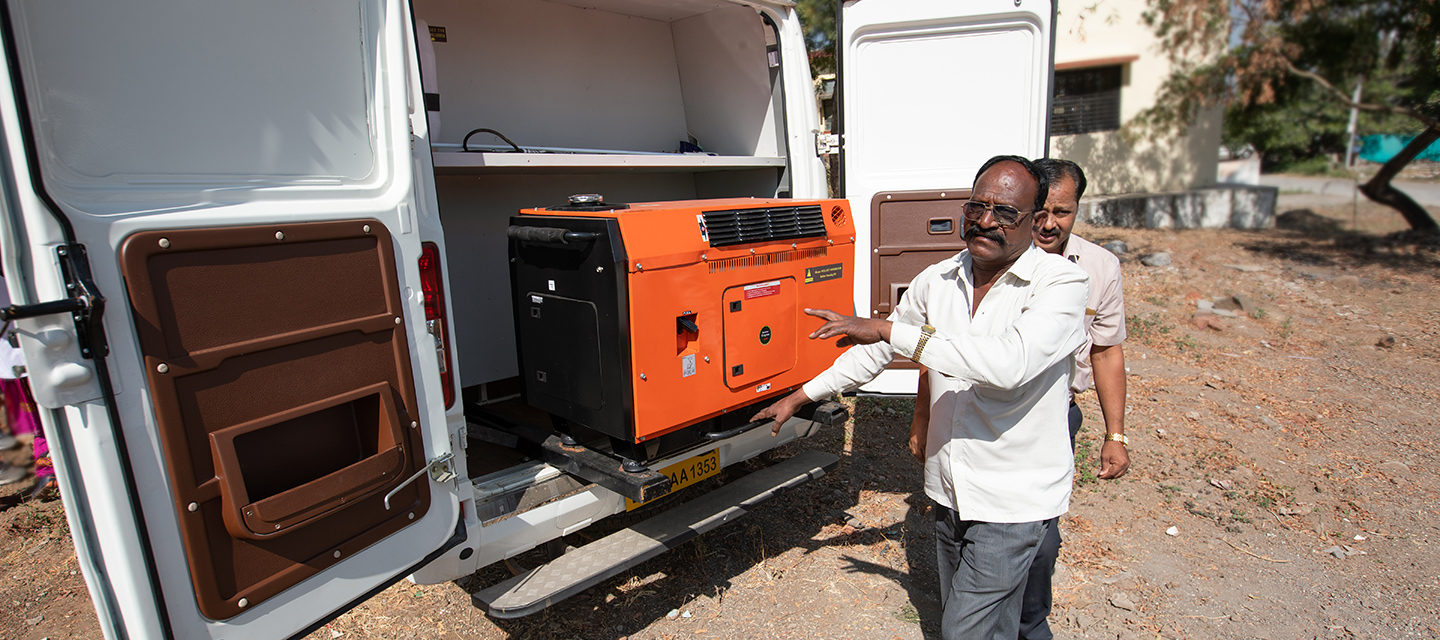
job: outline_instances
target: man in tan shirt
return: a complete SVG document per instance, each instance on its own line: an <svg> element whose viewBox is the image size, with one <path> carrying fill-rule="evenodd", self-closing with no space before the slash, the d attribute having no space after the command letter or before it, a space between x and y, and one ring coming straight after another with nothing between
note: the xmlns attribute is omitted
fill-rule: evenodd
<svg viewBox="0 0 1440 640"><path fill-rule="evenodd" d="M1086 342L1076 354L1077 369L1071 383L1072 399L1068 415L1071 446L1084 418L1072 398L1094 384L1106 426L1106 437L1101 448L1099 478L1114 479L1123 476L1130 466L1124 429L1126 384L1122 345L1126 335L1120 262L1112 253L1072 233L1086 181L1083 171L1073 162L1046 158L1033 163L1047 177L1050 186L1044 208L1035 212L1033 227L1034 244L1049 253L1060 255L1081 267L1089 275L1090 285L1085 318ZM1026 580L1019 637L1023 640L1050 640L1053 636L1046 621L1052 605L1051 580L1061 543L1058 526L1051 526L1038 552ZM912 454L923 461L930 407L927 372L922 369L910 442Z"/></svg>

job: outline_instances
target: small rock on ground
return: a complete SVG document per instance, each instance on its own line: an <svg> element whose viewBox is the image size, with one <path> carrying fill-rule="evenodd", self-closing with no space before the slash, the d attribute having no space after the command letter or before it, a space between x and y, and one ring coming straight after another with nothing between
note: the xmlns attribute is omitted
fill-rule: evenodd
<svg viewBox="0 0 1440 640"><path fill-rule="evenodd" d="M1259 312L1259 307L1252 298L1247 295L1243 294L1235 294L1233 298L1240 308L1247 316L1255 317Z"/></svg>
<svg viewBox="0 0 1440 640"><path fill-rule="evenodd" d="M1169 266L1173 263L1170 254L1162 252L1146 255L1140 260L1145 266L1156 267L1162 267Z"/></svg>
<svg viewBox="0 0 1440 640"><path fill-rule="evenodd" d="M1378 469L1388 477L1392 478L1405 479L1409 478L1411 474L1411 469L1405 463L1397 461L1389 461L1379 465Z"/></svg>
<svg viewBox="0 0 1440 640"><path fill-rule="evenodd" d="M1214 298L1214 308L1236 311L1242 307L1240 305L1233 296L1225 296Z"/></svg>

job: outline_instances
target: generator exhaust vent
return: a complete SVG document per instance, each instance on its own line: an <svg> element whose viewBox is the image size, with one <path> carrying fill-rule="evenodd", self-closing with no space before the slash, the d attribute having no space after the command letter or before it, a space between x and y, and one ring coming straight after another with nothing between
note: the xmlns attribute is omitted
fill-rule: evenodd
<svg viewBox="0 0 1440 640"><path fill-rule="evenodd" d="M767 241L826 236L826 231L821 207L817 205L810 206L765 208L704 212L704 217L710 240L710 246L719 247Z"/></svg>

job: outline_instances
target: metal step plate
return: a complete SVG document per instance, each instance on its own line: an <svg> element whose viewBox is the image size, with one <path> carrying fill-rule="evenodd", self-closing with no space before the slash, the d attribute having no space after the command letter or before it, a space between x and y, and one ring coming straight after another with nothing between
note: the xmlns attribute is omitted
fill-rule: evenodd
<svg viewBox="0 0 1440 640"><path fill-rule="evenodd" d="M597 584L720 525L735 520L760 504L785 491L822 476L836 467L838 459L834 454L816 450L807 450L787 460L757 471L634 526L620 531L575 550L545 565L473 594L473 603L495 618L518 618L534 613Z"/></svg>

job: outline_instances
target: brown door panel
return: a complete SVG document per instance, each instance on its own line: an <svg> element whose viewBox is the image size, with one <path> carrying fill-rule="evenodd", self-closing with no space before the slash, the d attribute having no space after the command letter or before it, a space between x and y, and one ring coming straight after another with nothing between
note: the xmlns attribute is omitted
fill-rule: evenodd
<svg viewBox="0 0 1440 640"><path fill-rule="evenodd" d="M392 239L384 226L373 219L254 227L149 231L129 236L122 245L120 259L145 364L150 395L198 608L211 619L228 619L418 520L429 506L429 483L408 484L384 507L383 496L424 465L416 399Z"/></svg>
<svg viewBox="0 0 1440 640"><path fill-rule="evenodd" d="M871 213L874 242L872 257L872 317L885 318L898 302L900 295L916 275L932 264L948 258L965 249L963 234L964 221L960 205L970 196L968 189L877 193L871 203Z"/></svg>
<svg viewBox="0 0 1440 640"><path fill-rule="evenodd" d="M890 314L913 279L928 266L952 256L965 248L963 237L964 221L960 205L970 196L970 188L928 191L879 192L872 200L870 211L873 234L871 303L872 317L883 318ZM897 359L889 366L901 369L919 368L917 364L905 359Z"/></svg>

